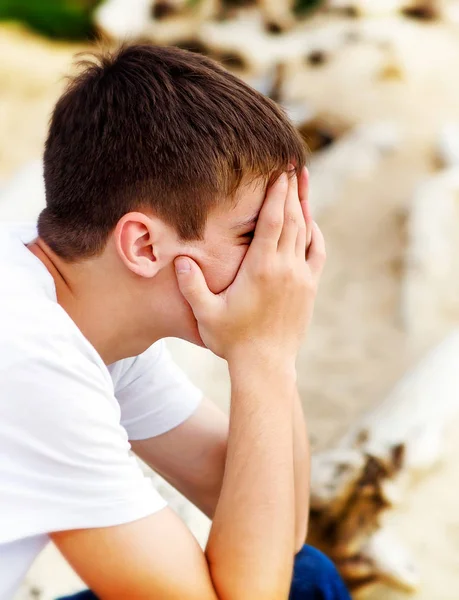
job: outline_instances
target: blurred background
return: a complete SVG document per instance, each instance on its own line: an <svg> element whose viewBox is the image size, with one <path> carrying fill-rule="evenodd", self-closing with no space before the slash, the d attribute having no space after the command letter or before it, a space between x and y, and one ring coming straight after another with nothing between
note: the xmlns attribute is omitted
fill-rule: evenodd
<svg viewBox="0 0 459 600"><path fill-rule="evenodd" d="M377 413L395 387L428 351L457 329L459 310L459 1L453 0L0 0L0 221L35 219L44 201L41 167L42 148L52 107L63 89L76 52L135 38L179 46L208 55L281 104L295 122L310 148L311 198L313 212L326 237L329 258L322 282L313 325L298 362L300 391L308 421L314 453L319 455L346 445L345 436L368 417L376 422L380 439L403 422L398 441L408 446L413 417L424 433L419 448L434 455L421 477L404 489L401 500L387 500L388 512L374 521L373 528L384 528L386 520L402 542L384 544L374 551L348 535L347 541L354 563L365 555L367 563L357 565L363 585L356 586L356 593L378 600L403 599L410 593L418 600L456 600L459 596L459 519L455 499L459 476L459 419L453 419L459 400L453 389L459 369L459 344L440 351L434 374L429 365L420 369L444 383L429 394L429 410L409 390L393 403L403 405L403 411L388 410L383 423ZM203 351L171 339L170 346L177 360L204 391L224 408L228 408L229 388L225 364ZM80 582L50 549L34 566L16 600L47 599L82 587ZM203 541L207 525L188 505L167 490L178 509ZM442 364L457 349L457 368L443 377ZM385 472L384 477L399 490L400 476ZM422 377L417 379L417 393L426 393ZM428 433L435 420L435 436ZM336 482L336 471L328 476Z"/></svg>

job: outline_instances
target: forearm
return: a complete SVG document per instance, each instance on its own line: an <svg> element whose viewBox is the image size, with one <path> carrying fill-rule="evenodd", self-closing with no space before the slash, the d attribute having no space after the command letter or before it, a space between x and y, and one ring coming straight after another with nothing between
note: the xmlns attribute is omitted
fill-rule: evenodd
<svg viewBox="0 0 459 600"><path fill-rule="evenodd" d="M220 598L241 600L248 598L281 600L287 598L291 580L295 540L295 507L293 441L293 423L295 378L293 369L278 370L250 366L249 360L230 367L232 394L227 460L221 493L217 506L206 553L217 594Z"/></svg>
<svg viewBox="0 0 459 600"><path fill-rule="evenodd" d="M305 543L308 528L309 508L310 486L310 447L307 429L300 397L296 389L294 395L293 420L293 448L295 499L295 548L298 552Z"/></svg>

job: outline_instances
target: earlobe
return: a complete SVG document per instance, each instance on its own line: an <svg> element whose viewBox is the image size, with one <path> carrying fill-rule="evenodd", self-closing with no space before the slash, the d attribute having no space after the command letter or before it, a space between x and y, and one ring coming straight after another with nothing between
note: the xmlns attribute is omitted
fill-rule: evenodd
<svg viewBox="0 0 459 600"><path fill-rule="evenodd" d="M120 258L127 268L133 273L142 277L149 278L153 277L159 272L157 250L155 242L155 229L153 220L145 214L136 212L132 212L125 215L121 218L117 225L114 233L114 237L117 251Z"/></svg>

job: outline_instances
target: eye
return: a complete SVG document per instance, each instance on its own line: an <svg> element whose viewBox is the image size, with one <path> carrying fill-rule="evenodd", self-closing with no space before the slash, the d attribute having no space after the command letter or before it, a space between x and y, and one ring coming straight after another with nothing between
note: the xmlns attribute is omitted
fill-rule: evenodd
<svg viewBox="0 0 459 600"><path fill-rule="evenodd" d="M250 244L253 239L254 235L254 230L252 230L241 235L240 237L243 241L244 239L244 244Z"/></svg>

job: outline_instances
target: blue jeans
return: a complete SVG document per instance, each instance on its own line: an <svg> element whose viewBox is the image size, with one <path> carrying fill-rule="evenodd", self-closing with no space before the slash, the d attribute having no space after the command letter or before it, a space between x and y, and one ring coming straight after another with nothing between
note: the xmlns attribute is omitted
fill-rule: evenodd
<svg viewBox="0 0 459 600"><path fill-rule="evenodd" d="M302 550L298 553L295 560L293 581L290 593L289 600L351 600L348 592L339 574L331 560L327 558L324 554L312 547L305 545ZM92 592L88 590L75 595L65 597L59 600L97 600L97 598Z"/></svg>

